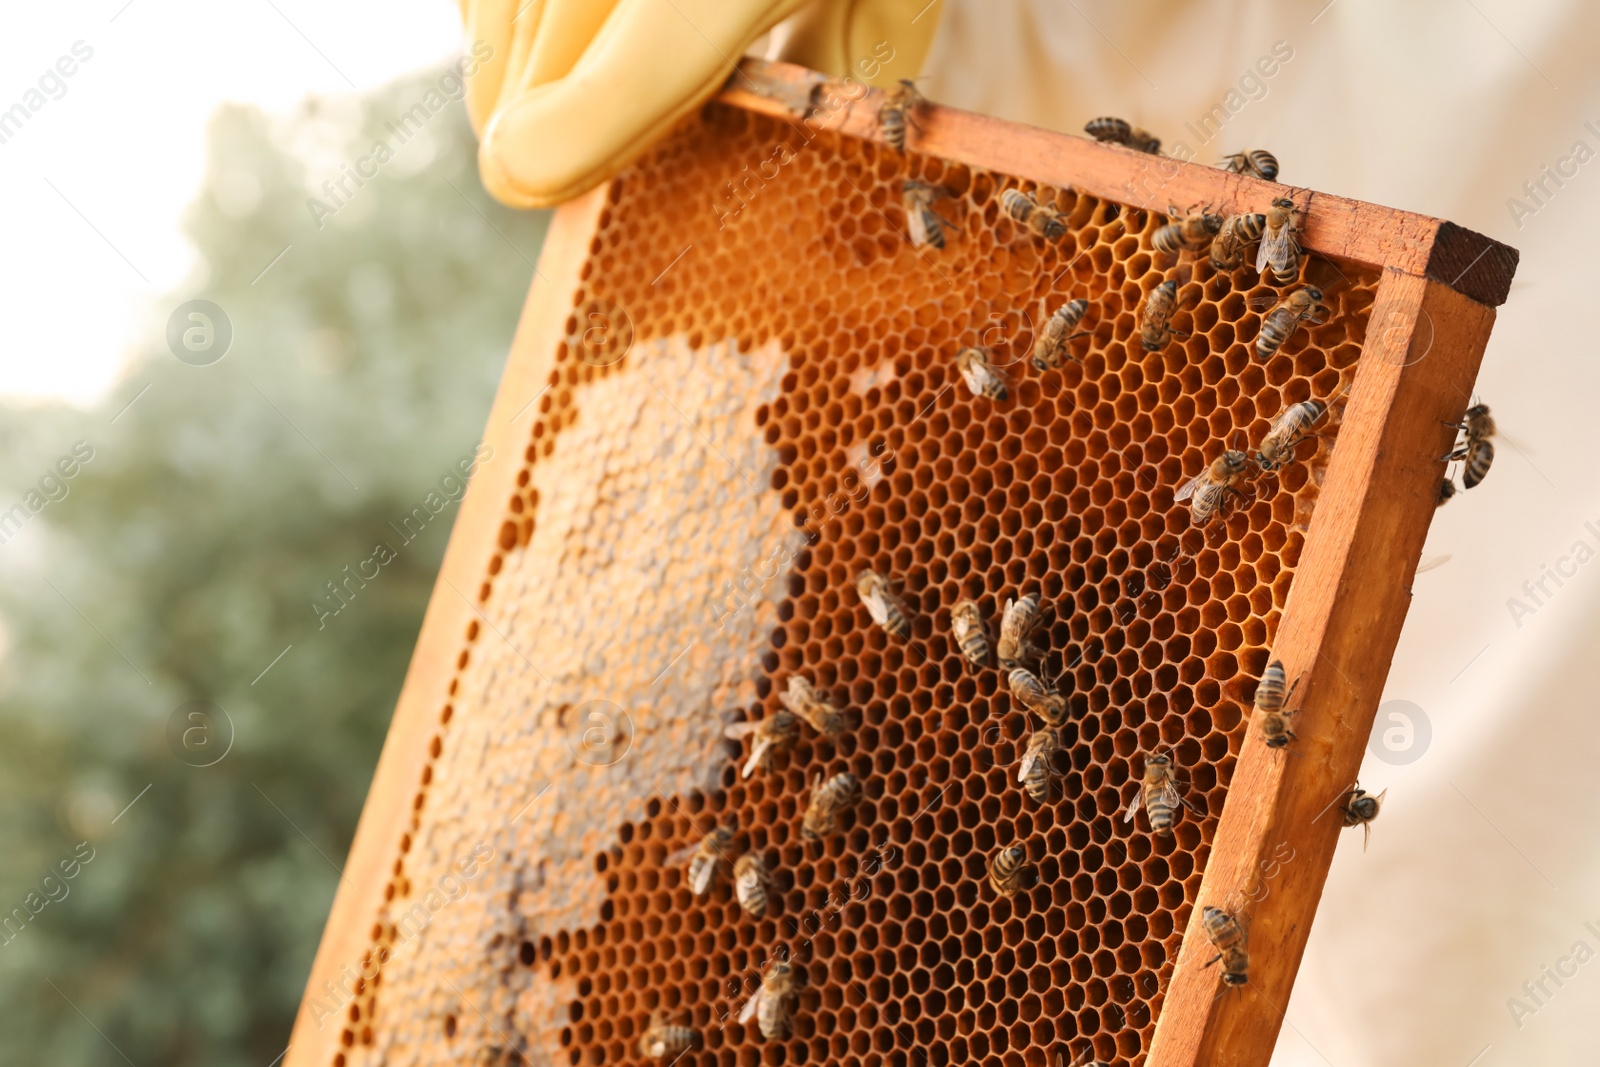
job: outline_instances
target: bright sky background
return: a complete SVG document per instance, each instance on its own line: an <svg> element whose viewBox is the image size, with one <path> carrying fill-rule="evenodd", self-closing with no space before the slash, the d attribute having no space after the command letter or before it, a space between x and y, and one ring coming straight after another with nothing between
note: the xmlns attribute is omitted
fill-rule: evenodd
<svg viewBox="0 0 1600 1067"><path fill-rule="evenodd" d="M0 202L7 205L0 258L0 395L93 404L115 383L132 340L162 328L168 296L185 280L195 261L179 222L203 175L205 130L210 116L224 102L252 103L274 113L286 113L308 94L363 92L459 52L459 8L452 0L227 0L97 0L68 3L11 1L0 23L0 112L16 103L79 40L94 52L69 79L66 94L49 102L0 148Z"/></svg>

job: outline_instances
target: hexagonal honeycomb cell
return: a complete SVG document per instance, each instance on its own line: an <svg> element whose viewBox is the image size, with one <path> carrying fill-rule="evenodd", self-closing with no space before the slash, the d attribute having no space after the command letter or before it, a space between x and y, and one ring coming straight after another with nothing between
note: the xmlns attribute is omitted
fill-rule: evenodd
<svg viewBox="0 0 1600 1067"><path fill-rule="evenodd" d="M1248 692L1267 659L1338 428L1338 405L1281 472L1254 471L1248 494L1203 528L1174 491L1238 441L1256 445L1287 405L1335 395L1352 377L1378 278L1374 270L1310 256L1304 280L1321 286L1333 314L1298 331L1267 361L1253 353L1263 314L1283 294L1242 269L1152 251L1161 215L715 105L611 185L547 387L536 400L517 485L462 648L362 969L337 1004L342 1046L332 1065L643 1064L638 1038L658 1009L699 1032L683 1067L779 1065L1048 1067L1090 1049L1111 1064L1143 1063L1246 729ZM1043 599L1046 672L1069 703L1053 798L1037 804L1018 785L1016 764L1033 729L997 668L969 665L951 635L951 606L975 599L993 634L1006 601L1032 591ZM770 770L740 777L749 745L721 738L728 721L769 718L797 673L848 712L850 729L833 741L807 727ZM698 899L668 856L725 821L739 826L731 855L754 850L774 872L770 909L759 921L741 912L726 875ZM1148 752L1171 751L1193 811L1166 838L1123 818ZM800 978L791 1036L770 1042L736 1016L778 954ZM849 770L863 793L837 833L810 843L798 831L814 782ZM1064 300L1091 304L1064 367L1041 374L1026 363L1036 328ZM949 187L936 209L953 224L943 251L909 244L900 184L910 178ZM892 578L912 613L909 642L873 625L853 582L868 567ZM1156 354L1140 347L1137 315L1146 293L1167 278L1179 279L1178 340ZM1067 236L1047 243L1001 214L998 194L1020 185L1063 214ZM1007 400L974 396L955 368L958 348L984 344L1011 382ZM1012 843L1025 847L1031 874L1015 897L998 897L985 876L989 856ZM598 722L598 757L560 740ZM450 882L473 884L461 906Z"/></svg>

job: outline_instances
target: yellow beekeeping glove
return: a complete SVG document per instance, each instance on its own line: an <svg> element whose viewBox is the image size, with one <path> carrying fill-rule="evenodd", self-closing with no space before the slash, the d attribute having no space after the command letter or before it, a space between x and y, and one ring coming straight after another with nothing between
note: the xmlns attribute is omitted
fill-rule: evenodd
<svg viewBox="0 0 1600 1067"><path fill-rule="evenodd" d="M497 199L514 207L545 207L576 196L615 175L722 87L745 48L784 19L798 14L784 57L833 75L887 83L918 74L939 18L939 0L744 0L460 0L478 70L468 86L468 111L481 138L479 161L484 184ZM860 62L874 56L877 42L887 42L896 58L892 64L872 65L876 78L864 78Z"/></svg>

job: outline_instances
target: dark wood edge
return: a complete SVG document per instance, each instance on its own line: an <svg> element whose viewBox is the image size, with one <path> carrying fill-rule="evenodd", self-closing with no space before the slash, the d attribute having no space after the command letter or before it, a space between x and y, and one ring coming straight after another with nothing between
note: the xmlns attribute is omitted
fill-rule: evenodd
<svg viewBox="0 0 1600 1067"><path fill-rule="evenodd" d="M1519 251L1451 222L1444 221L1439 224L1424 276L1488 306L1497 307L1505 302L1520 259Z"/></svg>
<svg viewBox="0 0 1600 1067"><path fill-rule="evenodd" d="M935 104L919 110L908 141L911 150L1059 188L1069 187L1104 199L1163 213L1171 206L1205 205L1226 214L1263 211L1275 197L1293 198L1302 211L1302 244L1321 255L1440 281L1479 302L1495 307L1504 302L1518 259L1518 251L1485 236L1439 219L1226 172L1214 166L1147 154ZM882 144L876 116L885 94L857 82L835 79L797 65L744 58L717 99L728 105L786 120L807 140L823 129Z"/></svg>

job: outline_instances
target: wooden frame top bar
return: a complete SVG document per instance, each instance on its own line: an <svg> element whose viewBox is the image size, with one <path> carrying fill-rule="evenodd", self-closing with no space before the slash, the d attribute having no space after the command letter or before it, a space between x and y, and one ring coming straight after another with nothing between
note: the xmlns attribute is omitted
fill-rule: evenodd
<svg viewBox="0 0 1600 1067"><path fill-rule="evenodd" d="M977 167L990 167L996 158L1016 161L1009 174L1162 213L1171 205L1203 204L1224 214L1262 211L1273 198L1294 198L1302 213L1303 243L1323 255L1389 269L1440 283L1491 308L1504 303L1520 256L1516 249L1448 221L1231 173L1214 166L1144 153L932 103L918 111L909 149ZM845 104L840 117L826 128L852 137L882 142L876 116L885 94L796 65L745 58L718 99L751 112L802 122L816 113L832 91Z"/></svg>

